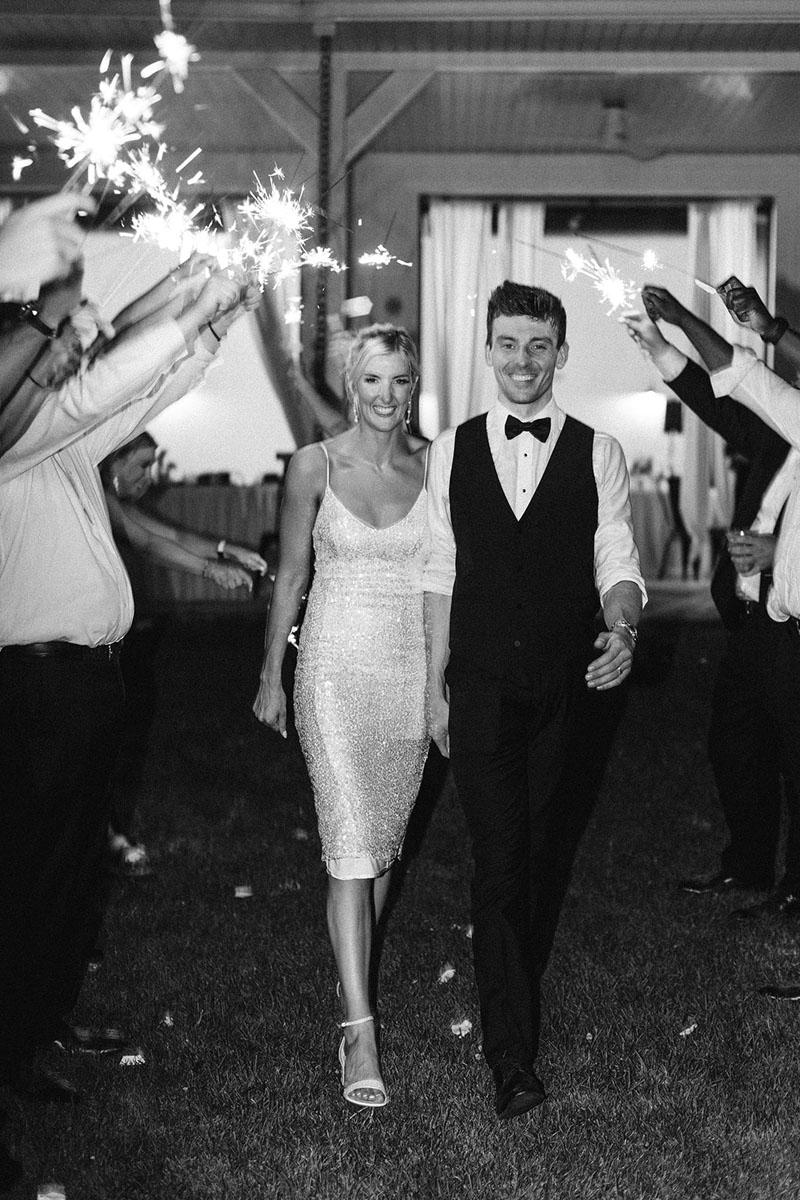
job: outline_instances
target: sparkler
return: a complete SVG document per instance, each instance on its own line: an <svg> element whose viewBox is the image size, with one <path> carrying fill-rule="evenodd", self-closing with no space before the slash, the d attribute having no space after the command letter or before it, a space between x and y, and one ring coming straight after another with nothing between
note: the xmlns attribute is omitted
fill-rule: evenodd
<svg viewBox="0 0 800 1200"><path fill-rule="evenodd" d="M636 302L639 290L632 281L625 281L606 257L603 264L593 255L592 259L588 259L571 248L567 248L565 252L566 263L562 263L562 274L568 282L573 282L578 275L586 276L600 293L601 302L608 305L607 315L611 315L619 309L632 307Z"/></svg>
<svg viewBox="0 0 800 1200"><path fill-rule="evenodd" d="M375 267L377 269L381 269L396 261L400 266L411 267L412 263L400 259L390 253L385 246L380 244L374 252L362 254L358 260L360 265Z"/></svg>
<svg viewBox="0 0 800 1200"><path fill-rule="evenodd" d="M171 10L171 0L160 0L160 7L163 30L154 36L154 41L160 57L141 71L142 78L148 78L166 69L171 76L174 92L181 93L184 89L184 83L188 76L189 64L200 60L200 56L193 45L183 36L175 31Z"/></svg>

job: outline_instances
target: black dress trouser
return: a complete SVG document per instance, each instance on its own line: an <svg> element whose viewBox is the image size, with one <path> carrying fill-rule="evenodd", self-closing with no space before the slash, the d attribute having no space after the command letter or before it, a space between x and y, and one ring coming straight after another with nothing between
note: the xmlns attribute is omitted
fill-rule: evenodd
<svg viewBox="0 0 800 1200"><path fill-rule="evenodd" d="M102 875L108 823L108 778L118 750L124 699L118 656L74 657L20 657L0 650L0 918L0 1077L10 1077L32 1055L34 1044L46 1040L74 1007L102 919Z"/></svg>
<svg viewBox="0 0 800 1200"><path fill-rule="evenodd" d="M788 812L788 825L783 886L797 895L800 888L800 637L795 622L774 622L760 604L744 607L737 625L730 631L726 652L719 666L713 699L709 739L709 755L731 840L721 858L723 870L759 886L769 887L773 881L780 820L780 777L782 773Z"/></svg>
<svg viewBox="0 0 800 1200"><path fill-rule="evenodd" d="M539 992L541 961L536 944L535 912L541 902L540 887L546 864L542 861L549 827L563 817L558 807L572 803L559 787L585 691L586 654L579 659L538 671L529 678L522 671L502 678L472 675L450 681L450 748L452 772L471 836L474 862L472 889L473 955L480 1003L484 1056L493 1068L504 1056L530 1066L537 1055L540 1018Z"/></svg>

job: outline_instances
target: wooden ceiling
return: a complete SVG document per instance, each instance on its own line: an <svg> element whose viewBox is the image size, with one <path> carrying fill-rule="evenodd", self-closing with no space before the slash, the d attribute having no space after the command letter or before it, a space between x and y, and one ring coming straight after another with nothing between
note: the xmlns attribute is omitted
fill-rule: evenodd
<svg viewBox="0 0 800 1200"><path fill-rule="evenodd" d="M749 153L791 155L800 151L800 0L424 0L172 0L174 26L196 46L201 59L191 66L185 91L175 95L168 79L160 78L161 116L172 152L181 156L202 145L206 163L216 164L215 190L225 191L223 166L237 156L263 162L285 155L315 156L318 144L320 39L331 38L334 162L349 164L368 152L614 154L649 160L667 154ZM14 186L9 165L29 140L17 126L35 106L56 117L67 117L73 104L85 107L98 84L100 59L107 49L134 55L134 74L157 57L152 37L162 28L158 0L1 0L0 17L0 191L51 186L61 168L43 146L39 162Z"/></svg>

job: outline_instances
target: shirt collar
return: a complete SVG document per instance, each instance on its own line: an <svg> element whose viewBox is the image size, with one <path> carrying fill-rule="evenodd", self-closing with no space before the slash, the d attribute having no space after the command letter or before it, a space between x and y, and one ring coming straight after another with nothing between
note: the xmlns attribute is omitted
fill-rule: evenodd
<svg viewBox="0 0 800 1200"><path fill-rule="evenodd" d="M505 405L498 397L489 411L487 419L490 428L499 430L504 427L507 416L511 415L519 417L519 412L510 406ZM564 415L555 402L555 398L551 396L551 398L541 411L537 413L534 419L545 418L551 418L551 433L560 431L563 424Z"/></svg>

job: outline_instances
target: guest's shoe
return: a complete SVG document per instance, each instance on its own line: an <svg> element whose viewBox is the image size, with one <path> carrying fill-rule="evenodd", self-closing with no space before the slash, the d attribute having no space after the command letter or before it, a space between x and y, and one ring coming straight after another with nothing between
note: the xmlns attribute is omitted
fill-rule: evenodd
<svg viewBox="0 0 800 1200"><path fill-rule="evenodd" d="M758 988L759 994L772 999L788 1001L800 1001L800 985L769 985Z"/></svg>
<svg viewBox="0 0 800 1200"><path fill-rule="evenodd" d="M360 1107L374 1108L386 1106L388 1100L385 1085L380 1076L363 1078L346 1085L345 1081L346 1061L346 1039L344 1035L340 1041L338 1056L341 1069L341 1077L343 1097L350 1103ZM374 1022L375 1017L371 1014L365 1017L340 1023L339 1028L346 1028ZM359 1092L371 1093L369 1097L355 1095Z"/></svg>
<svg viewBox="0 0 800 1200"><path fill-rule="evenodd" d="M128 1037L122 1030L115 1028L90 1028L71 1025L64 1023L59 1029L53 1039L54 1048L64 1051L75 1051L80 1053L97 1055L128 1052L131 1044Z"/></svg>
<svg viewBox="0 0 800 1200"><path fill-rule="evenodd" d="M39 1067L24 1067L10 1085L11 1091L21 1099L47 1103L75 1104L81 1102L81 1095L71 1083L59 1075Z"/></svg>
<svg viewBox="0 0 800 1200"><path fill-rule="evenodd" d="M505 1120L521 1115L542 1103L546 1098L544 1086L532 1069L512 1060L505 1059L492 1069L496 1088L496 1097L495 1110L499 1118Z"/></svg>
<svg viewBox="0 0 800 1200"><path fill-rule="evenodd" d="M763 901L740 909L733 910L729 915L729 920L734 923L743 923L765 921L796 919L800 917L800 896L780 889Z"/></svg>
<svg viewBox="0 0 800 1200"><path fill-rule="evenodd" d="M710 894L724 894L732 891L743 890L765 890L769 889L769 884L751 881L724 871L721 871L706 879L688 879L680 881L677 885L678 890L686 893L699 895Z"/></svg>

